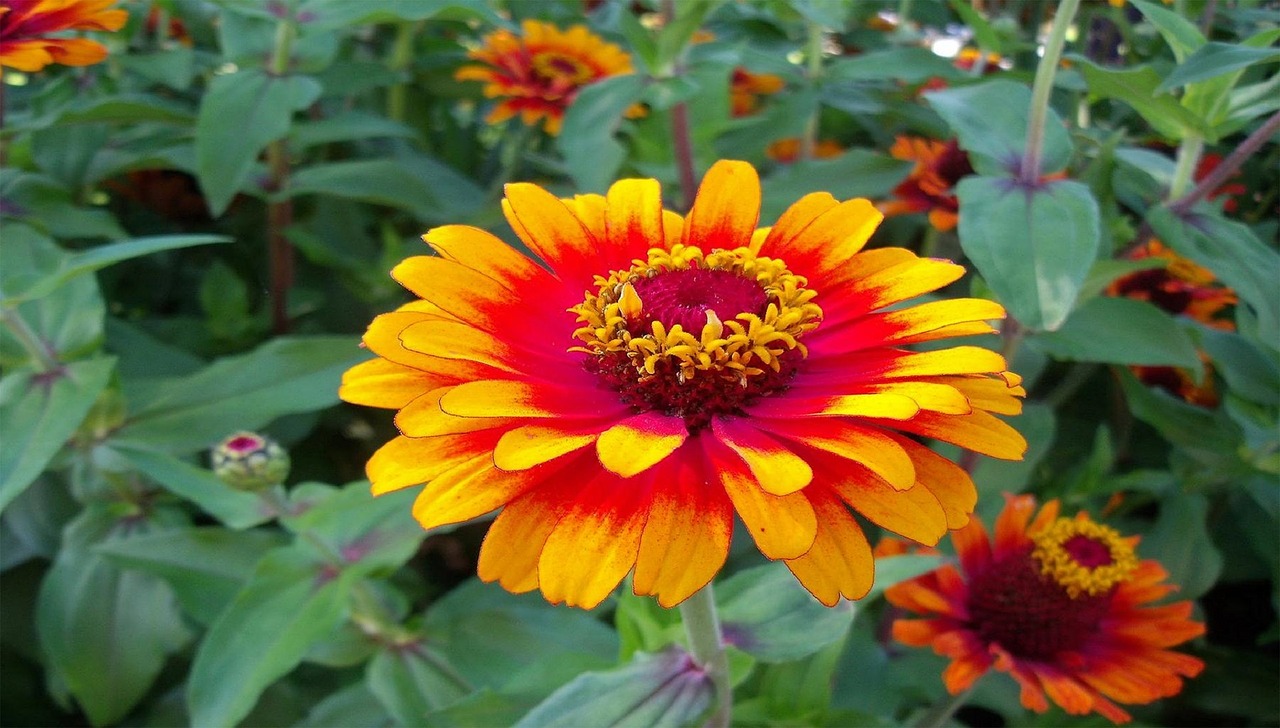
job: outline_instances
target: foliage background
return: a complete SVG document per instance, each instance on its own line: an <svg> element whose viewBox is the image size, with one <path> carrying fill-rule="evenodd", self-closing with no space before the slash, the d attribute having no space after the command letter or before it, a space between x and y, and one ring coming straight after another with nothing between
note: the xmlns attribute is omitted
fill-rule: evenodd
<svg viewBox="0 0 1280 728"><path fill-rule="evenodd" d="M897 136L957 137L978 171L960 186L961 226L940 235L919 214L887 220L872 245L904 245L967 261L976 273L957 288L1000 299L1022 325L988 346L1018 345L1013 367L1033 386L1026 413L1015 422L1032 445L1025 463L976 462L980 514L989 519L1009 491L1056 497L1143 536L1140 556L1161 560L1209 628L1191 648L1209 667L1175 699L1136 711L1144 724L1277 725L1280 353L1276 200L1280 189L1274 128L1244 166L1232 211L1218 198L1180 209L1200 144L1226 155L1280 109L1276 9L1262 2L1084 3L1052 94L1043 172L1066 175L1054 193L1012 201L991 191L1022 154L1038 41L1055 5L1045 2L755 0L675 3L675 16L657 28L652 2L429 0L135 0L104 64L27 75L5 70L4 170L0 171L0 368L0 671L0 717L6 725L484 725L513 723L578 675L548 706L592 724L631 704L637 719L694 722L702 705L658 704L644 690L662 667L639 657L680 639L676 616L624 593L593 613L548 607L535 595L513 597L472 577L483 523L423 534L409 516L407 493L370 500L362 464L394 432L389 416L336 403L338 375L364 356L355 344L368 320L406 300L386 271L419 248L418 235L432 225L467 222L514 241L497 206L503 182L532 179L560 194L602 190L618 176L656 176L676 207L681 191L671 136L673 110L686 106L698 172L720 157L750 160L763 170L766 220L810 190L887 200L912 166L887 154ZM889 725L911 720L942 699L941 658L889 643L881 588L936 563L919 556L881 561L872 597L825 611L744 543L736 543L719 592L724 619L753 636L753 649L734 653L741 724ZM451 75L482 35L526 17L588 25L631 51L638 72L587 87L568 112L562 135L482 120L492 102ZM1231 332L1144 303L1103 295L1116 277L1152 265L1124 258L1134 241L1151 233L1237 291ZM287 446L294 464L289 490L253 495L228 489L207 469L207 448L237 429L260 429ZM970 725L1060 725L1068 716L1024 712L1011 680L987 678L956 719ZM1199 407L1137 380L1128 364L1180 366L1213 379L1219 404ZM730 115L730 76L739 66L787 81L753 116ZM847 150L833 159L778 162L765 154L770 141L803 136L836 141ZM961 68L921 44L943 38L1003 57L995 73ZM894 31L876 21L885 10L911 16ZM640 100L648 115L626 120L622 112ZM699 28L715 39L690 43Z"/></svg>

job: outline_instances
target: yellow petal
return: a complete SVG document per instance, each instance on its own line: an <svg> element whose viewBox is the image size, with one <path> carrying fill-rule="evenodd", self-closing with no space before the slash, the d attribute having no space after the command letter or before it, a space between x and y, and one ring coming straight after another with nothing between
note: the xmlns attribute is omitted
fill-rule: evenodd
<svg viewBox="0 0 1280 728"><path fill-rule="evenodd" d="M492 459L496 466L505 471L519 471L528 469L590 445L599 437L600 427L567 426L534 424L517 427L506 432L497 443Z"/></svg>
<svg viewBox="0 0 1280 728"><path fill-rule="evenodd" d="M741 457L762 489L769 494L784 496L802 489L812 480L813 472L808 463L789 449L782 443L741 420L718 417L712 420L712 431L718 439Z"/></svg>
<svg viewBox="0 0 1280 728"><path fill-rule="evenodd" d="M690 436L682 418L672 417L653 412L648 412L631 417L612 426L602 434L596 442L599 461L608 470L624 478L630 478L652 467L677 450Z"/></svg>
<svg viewBox="0 0 1280 728"><path fill-rule="evenodd" d="M706 483L701 468L687 462L673 460L655 475L653 497L642 537L634 575L634 592L639 595L654 595L662 607L669 608L675 606L710 582L722 567L728 555L733 527L733 507L722 491Z"/></svg>
<svg viewBox="0 0 1280 728"><path fill-rule="evenodd" d="M841 597L848 599L860 599L869 592L874 580L874 561L871 549L863 532L844 504L820 487L807 492L817 516L818 528L814 544L804 556L784 562L805 588L826 606L835 606Z"/></svg>

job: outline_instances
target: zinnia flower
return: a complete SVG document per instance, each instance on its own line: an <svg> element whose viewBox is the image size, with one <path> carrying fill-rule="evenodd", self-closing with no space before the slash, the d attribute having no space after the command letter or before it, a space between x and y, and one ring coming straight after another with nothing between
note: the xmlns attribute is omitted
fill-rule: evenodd
<svg viewBox="0 0 1280 728"><path fill-rule="evenodd" d="M1005 316L999 304L979 299L942 300L903 308L900 303L960 279L963 267L896 248L861 251L882 217L864 198L839 202L826 192L806 195L769 228L756 229L762 195L756 171L744 162L721 161L706 174L687 218L663 209L656 179L619 180L606 193L561 200L533 184L507 184L504 211L515 232L543 264L527 259L484 230L456 225L434 228L423 237L440 255L405 259L391 274L421 299L374 320L363 341L379 357L348 371L340 395L349 402L398 409L399 436L373 455L367 469L375 495L426 483L412 510L425 529L475 518L502 507L480 550L478 576L517 593L539 589L550 602L595 607L634 569L634 592L674 606L708 583L726 560L736 512L766 557L784 560L802 583L825 604L865 595L873 579L872 552L849 508L882 527L928 545L967 522L977 496L968 474L909 435L936 438L998 458L1020 459L1026 442L994 413L1017 414L1024 391L1000 355L969 345L914 353L909 344L994 331L985 321Z"/></svg>
<svg viewBox="0 0 1280 728"><path fill-rule="evenodd" d="M1166 267L1135 272L1112 283L1108 291L1112 295L1147 301L1171 314L1187 316L1209 327L1225 330L1234 330L1234 322L1222 315L1239 300L1233 290L1221 284L1209 270L1169 249L1158 240L1152 239L1128 257L1135 260L1156 257L1167 261ZM1190 403L1208 407L1216 406L1219 399L1210 371L1206 371L1203 382L1198 382L1186 371L1171 367L1134 366L1130 369L1145 384L1162 388ZM1211 360L1201 351L1201 358L1208 367Z"/></svg>
<svg viewBox="0 0 1280 728"><path fill-rule="evenodd" d="M775 161L782 163L793 163L799 159L801 146L800 138L791 137L778 140L771 143L766 149L766 156ZM832 140L820 140L813 145L812 155L813 159L830 159L840 156L844 151L844 147Z"/></svg>
<svg viewBox="0 0 1280 728"><path fill-rule="evenodd" d="M753 114L758 110L761 97L774 94L785 88L785 82L781 77L771 74L753 74L740 66L733 70L731 80L730 91L731 113L735 118Z"/></svg>
<svg viewBox="0 0 1280 728"><path fill-rule="evenodd" d="M464 66L455 73L456 79L485 81L484 96L502 99L488 115L487 121L497 124L519 115L523 123L531 126L544 119L547 132L554 135L559 133L564 113L583 87L604 78L633 72L630 57L622 48L593 34L584 25L575 25L563 31L552 24L534 20L524 20L520 36L501 29L485 36L482 47L469 51L468 56L485 64Z"/></svg>
<svg viewBox="0 0 1280 728"><path fill-rule="evenodd" d="M907 178L892 191L896 199L881 204L880 209L886 216L927 212L930 224L939 231L948 232L957 226L959 205L953 189L961 178L974 173L967 154L961 150L955 140L944 142L914 137L898 137L889 151L894 158L916 162L915 166Z"/></svg>
<svg viewBox="0 0 1280 728"><path fill-rule="evenodd" d="M950 693L962 693L991 668L1010 674L1021 686L1021 704L1037 712L1046 712L1050 699L1071 714L1098 713L1119 724L1131 717L1115 703L1144 704L1179 693L1183 677L1195 677L1203 667L1201 660L1166 649L1204 633L1204 626L1190 620L1191 601L1148 607L1174 590L1164 569L1154 560L1139 561L1135 554L1138 537L1124 537L1082 513L1073 518L1060 518L1058 501L1050 501L1032 518L1037 505L1031 496L1010 497L996 523L994 543L976 518L953 535L960 568L948 564L918 579L891 587L885 595L893 605L931 619L898 619L893 626L893 637L911 646L928 646L953 660L942 676Z"/></svg>
<svg viewBox="0 0 1280 728"><path fill-rule="evenodd" d="M71 66L85 66L99 63L107 57L107 48L98 42L82 38L49 37L55 33L68 30L117 31L127 21L127 10L110 8L116 0L7 0L0 8L0 68L11 68L30 73L34 73L53 63Z"/></svg>

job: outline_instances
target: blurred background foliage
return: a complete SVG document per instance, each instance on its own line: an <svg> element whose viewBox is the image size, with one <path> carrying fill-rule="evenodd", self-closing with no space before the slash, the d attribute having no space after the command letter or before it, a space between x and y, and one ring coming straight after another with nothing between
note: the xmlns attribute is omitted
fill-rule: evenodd
<svg viewBox="0 0 1280 728"><path fill-rule="evenodd" d="M0 173L0 579L0 717L6 725L503 725L569 715L578 722L696 723L706 700L657 690L680 635L677 616L625 593L589 614L476 583L474 563L483 523L420 532L403 493L371 500L362 463L394 431L389 415L337 404L338 375L364 356L357 344L366 321L408 299L386 271L420 249L419 234L439 223L477 224L515 243L497 204L505 181L533 180L562 195L602 191L619 176L657 177L675 208L686 200L672 138L673 117L686 116L698 173L720 158L748 159L763 171L765 225L799 195L818 190L900 204L872 241L966 261L975 272L956 291L1000 299L1016 319L1001 341L1033 394L1017 424L1032 446L1024 463L971 462L988 522L1008 491L1055 497L1144 537L1138 554L1162 561L1209 629L1191 648L1209 667L1176 698L1135 711L1143 724L1274 725L1280 722L1277 613L1280 577L1280 308L1277 233L1280 10L1253 0L1083 3L1053 88L1039 172L1050 181L1017 195L1034 74L1056 4L1038 1L680 0L664 9L651 0L130 0L123 30L95 36L111 49L103 64L26 74L4 69L4 165ZM741 725L892 725L916 719L943 697L942 658L890 642L882 588L937 564L928 556L882 560L872 597L827 611L747 544L735 543L719 596L724 619L752 648L733 651ZM587 26L630 52L635 70L581 90L556 137L516 119L492 126L480 84L453 79L484 35L527 19ZM229 433L256 429L279 441L293 458L290 486L254 493L230 489L211 472L206 452ZM1010 679L986 679L954 720L970 725L1061 725L1067 715L1026 713ZM932 167L903 152L906 138L957 143L962 163ZM1213 167L1243 148L1243 166L1192 200Z"/></svg>

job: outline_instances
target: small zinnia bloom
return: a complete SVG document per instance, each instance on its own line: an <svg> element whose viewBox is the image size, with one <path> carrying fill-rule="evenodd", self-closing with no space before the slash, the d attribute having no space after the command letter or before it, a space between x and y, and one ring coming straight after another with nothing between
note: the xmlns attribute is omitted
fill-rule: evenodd
<svg viewBox="0 0 1280 728"><path fill-rule="evenodd" d="M782 90L787 85L781 77L771 74L758 74L750 72L740 66L733 70L731 80L730 91L731 113L735 118L753 114L758 110L761 97L774 94Z"/></svg>
<svg viewBox="0 0 1280 728"><path fill-rule="evenodd" d="M95 64L107 58L107 48L100 43L84 38L50 37L56 33L71 30L117 31L127 21L127 11L111 7L116 0L7 0L0 8L0 68L12 68L32 74L51 64L82 66Z"/></svg>
<svg viewBox="0 0 1280 728"><path fill-rule="evenodd" d="M491 123L500 123L518 115L524 124L531 126L544 119L547 133L558 134L566 110L583 87L604 78L633 72L630 57L622 48L595 35L581 24L562 31L552 24L535 20L524 20L520 36L505 30L498 30L485 37L482 46L469 52L469 57L485 64L463 66L454 75L459 80L476 80L486 82L483 91L486 97L502 99L486 118Z"/></svg>
<svg viewBox="0 0 1280 728"><path fill-rule="evenodd" d="M942 676L949 692L959 695L991 668L1010 674L1020 685L1022 705L1037 712L1046 712L1050 699L1071 714L1099 713L1117 724L1131 719L1116 703L1144 704L1179 693L1183 677L1195 677L1203 668L1202 660L1167 649L1203 634L1205 626L1190 619L1193 604L1189 601L1150 607L1177 588L1164 583L1167 573L1155 560L1139 561L1134 551L1138 537L1124 537L1082 513L1073 518L1060 518L1058 501L1050 501L1035 515L1036 503L1031 496L1010 497L996 523L994 542L977 518L952 535L960 566L946 565L922 577L890 588L885 597L895 606L932 619L898 619L893 626L893 637L911 646L928 646L953 660Z"/></svg>
<svg viewBox="0 0 1280 728"><path fill-rule="evenodd" d="M894 158L915 162L915 166L907 178L892 191L896 199L881 204L880 209L886 216L927 212L930 225L942 232L950 231L957 226L959 205L954 190L955 185L964 177L975 173L967 154L959 148L955 140L946 142L914 137L898 137L889 151Z"/></svg>
<svg viewBox="0 0 1280 728"><path fill-rule="evenodd" d="M766 156L775 161L782 163L791 163L800 159L801 139L793 137L778 140L771 143L766 150ZM830 159L840 156L844 151L844 147L832 140L822 140L814 143L812 153L813 159Z"/></svg>
<svg viewBox="0 0 1280 728"><path fill-rule="evenodd" d="M912 352L910 344L995 331L986 321L1005 316L999 304L979 299L942 300L902 308L901 303L960 279L963 267L896 248L861 250L882 217L865 198L839 202L826 192L807 195L786 211L772 228L757 229L762 189L750 164L724 161L709 170L687 217L663 209L656 179L623 179L601 194L559 199L531 183L507 184L504 212L518 236L543 262L526 259L487 231L458 225L435 228L423 237L440 255L407 258L391 274L421 299L375 319L363 341L379 357L351 369L340 392L348 402L397 409L399 436L373 455L367 469L375 495L426 483L412 510L424 529L465 521L502 507L480 549L479 576L517 593L539 589L550 602L595 607L634 569L634 592L674 606L708 583L726 560L736 512L765 556L785 562L801 582L826 605L867 594L874 574L871 550L853 514L926 545L967 522L977 497L968 473L912 437L934 438L998 458L1019 459L1027 444L1013 428L992 414L1017 414L1024 391L999 354L973 345Z"/></svg>

